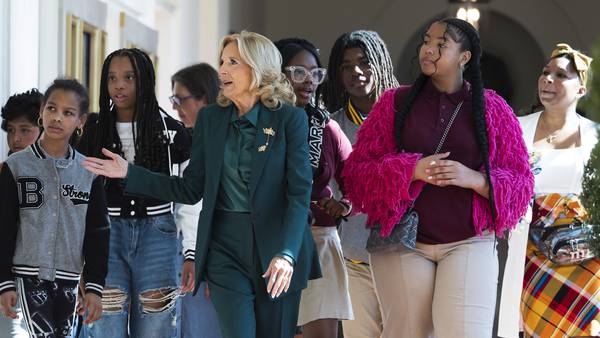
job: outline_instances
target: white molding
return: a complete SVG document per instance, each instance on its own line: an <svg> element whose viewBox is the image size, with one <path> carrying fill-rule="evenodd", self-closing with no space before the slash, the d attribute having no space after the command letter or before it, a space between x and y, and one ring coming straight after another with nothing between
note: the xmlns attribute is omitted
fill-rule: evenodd
<svg viewBox="0 0 600 338"><path fill-rule="evenodd" d="M126 48L128 43L132 43L137 47L142 49L149 53L157 54L158 45L158 32L135 18L127 14L124 14L125 18L121 32L121 47Z"/></svg>
<svg viewBox="0 0 600 338"><path fill-rule="evenodd" d="M83 1L79 0L62 0L62 12L64 15L68 14L72 14L92 25L102 30L106 31L107 15L107 4L97 0L87 0Z"/></svg>
<svg viewBox="0 0 600 338"><path fill-rule="evenodd" d="M8 48L0 48L0 105L4 105L10 94L10 54ZM0 46L9 46L10 40L10 1L0 1ZM8 146L6 140L6 133L2 130L0 130L0 162L3 162L6 158L8 151Z"/></svg>
<svg viewBox="0 0 600 338"><path fill-rule="evenodd" d="M39 0L10 0L10 40L9 44L10 62L10 94L26 91L34 87L39 87L39 76L38 72L39 66Z"/></svg>
<svg viewBox="0 0 600 338"><path fill-rule="evenodd" d="M39 6L39 12L44 14L39 16L39 67L38 71L39 87L42 91L49 86L56 77L64 76L65 63L64 58L64 44L60 43L63 39L60 33L64 34L64 29L61 29L65 24L60 11L60 0L40 0Z"/></svg>

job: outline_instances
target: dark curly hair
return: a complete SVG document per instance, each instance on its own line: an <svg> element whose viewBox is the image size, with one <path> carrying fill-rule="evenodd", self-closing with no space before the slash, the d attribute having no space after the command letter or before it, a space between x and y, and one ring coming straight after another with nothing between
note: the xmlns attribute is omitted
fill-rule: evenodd
<svg viewBox="0 0 600 338"><path fill-rule="evenodd" d="M38 126L37 122L42 104L43 96L37 89L33 88L31 90L10 96L5 104L1 109L1 116L2 118L1 129L7 132L7 122L23 117L32 124Z"/></svg>

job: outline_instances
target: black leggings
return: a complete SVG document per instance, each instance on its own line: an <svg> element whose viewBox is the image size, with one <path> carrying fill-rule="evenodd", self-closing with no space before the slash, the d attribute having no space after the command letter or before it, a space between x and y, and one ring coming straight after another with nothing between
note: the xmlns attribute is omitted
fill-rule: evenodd
<svg viewBox="0 0 600 338"><path fill-rule="evenodd" d="M74 319L74 313L76 304L77 292L77 281L63 280L47 281L32 277L16 277L18 296L21 301L23 318L27 330L31 337L42 338L57 338L70 337Z"/></svg>

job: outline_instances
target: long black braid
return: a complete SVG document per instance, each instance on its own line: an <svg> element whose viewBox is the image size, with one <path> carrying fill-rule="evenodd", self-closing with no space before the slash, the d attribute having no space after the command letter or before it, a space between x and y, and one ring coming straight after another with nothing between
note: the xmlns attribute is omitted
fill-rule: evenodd
<svg viewBox="0 0 600 338"><path fill-rule="evenodd" d="M385 90L399 86L398 82L393 73L393 65L392 60L385 43L375 31L358 30L343 34L336 40L330 54L328 68L328 79L324 84L323 95L323 99L329 111L334 112L345 106L349 98L341 80L341 67L345 51L350 48L361 48L369 62L374 78L375 86L374 93L376 101Z"/></svg>
<svg viewBox="0 0 600 338"><path fill-rule="evenodd" d="M103 147L122 155L122 145L116 127L117 118L116 109L110 98L108 90L108 74L111 61L116 57L128 57L134 69L136 86L136 100L133 121L138 125L134 128L135 156L134 163L154 171L168 172L167 147L169 141L163 131L163 126L160 114L161 109L158 104L155 93L155 74L152 61L146 53L136 48L129 48L115 51L108 56L104 62L102 69L100 89L99 108L99 113L96 137L90 151L94 156L102 157L101 148Z"/></svg>
<svg viewBox="0 0 600 338"><path fill-rule="evenodd" d="M493 220L497 219L494 204L494 196L492 183L490 174L489 147L487 128L487 123L485 115L486 111L484 93L484 86L481 74L480 63L482 52L479 35L476 29L466 21L454 18L447 18L437 21L446 24L446 29L445 36L450 38L461 45L461 51L471 51L471 57L469 61L465 66L468 77L471 81L472 101L472 107L474 118L474 126L478 145L482 154L486 174L486 178L489 188L489 204ZM410 91L404 100L401 107L395 114L395 137L398 148L402 149L401 135L405 120L416 98L430 77L421 73L413 85Z"/></svg>

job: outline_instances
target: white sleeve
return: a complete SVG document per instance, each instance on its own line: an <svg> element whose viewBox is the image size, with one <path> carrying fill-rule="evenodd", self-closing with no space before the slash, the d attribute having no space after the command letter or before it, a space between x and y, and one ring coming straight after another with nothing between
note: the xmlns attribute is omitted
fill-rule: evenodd
<svg viewBox="0 0 600 338"><path fill-rule="evenodd" d="M183 234L182 243L184 259L187 260L195 260L195 249L199 216L202 206L202 201L200 201L194 205L180 204L175 204L175 219L178 229ZM185 169L189 163L189 159L179 165L179 176L182 176Z"/></svg>

